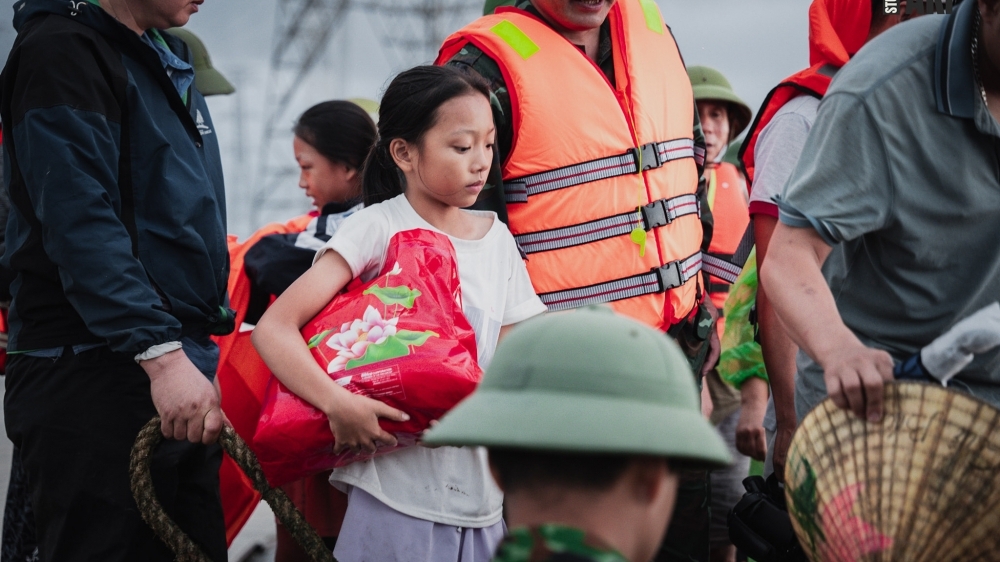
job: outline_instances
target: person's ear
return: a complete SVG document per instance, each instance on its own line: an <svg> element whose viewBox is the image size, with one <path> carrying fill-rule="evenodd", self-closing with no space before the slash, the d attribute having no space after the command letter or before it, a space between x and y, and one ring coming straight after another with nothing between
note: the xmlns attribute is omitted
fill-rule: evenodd
<svg viewBox="0 0 1000 562"><path fill-rule="evenodd" d="M360 170L348 164L342 164L345 170L344 173L344 179L348 182L353 182L357 179L360 179Z"/></svg>
<svg viewBox="0 0 1000 562"><path fill-rule="evenodd" d="M396 164L404 173L413 171L415 156L414 147L409 143L403 139L397 137L391 140L388 149L390 155Z"/></svg>
<svg viewBox="0 0 1000 562"><path fill-rule="evenodd" d="M637 458L632 463L627 472L631 481L631 487L634 499L644 504L650 504L659 500L664 494L671 496L676 495L677 476L671 469L666 459L660 458Z"/></svg>

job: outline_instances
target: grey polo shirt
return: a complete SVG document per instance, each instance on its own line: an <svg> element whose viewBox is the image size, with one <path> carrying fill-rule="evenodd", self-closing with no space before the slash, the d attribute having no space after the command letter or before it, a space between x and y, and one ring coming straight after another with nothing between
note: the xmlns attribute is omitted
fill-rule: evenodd
<svg viewBox="0 0 1000 562"><path fill-rule="evenodd" d="M870 42L838 73L822 104L799 161L779 202L780 220L788 226L814 228L833 249L822 269L844 321L866 344L889 351L899 361L910 356L961 319L1000 297L1000 127L986 109L972 75L971 30L976 2L967 1L950 16L925 16L897 26ZM1000 405L1000 352L984 353L957 377L956 386ZM821 368L800 353L796 400L800 418L826 395Z"/></svg>

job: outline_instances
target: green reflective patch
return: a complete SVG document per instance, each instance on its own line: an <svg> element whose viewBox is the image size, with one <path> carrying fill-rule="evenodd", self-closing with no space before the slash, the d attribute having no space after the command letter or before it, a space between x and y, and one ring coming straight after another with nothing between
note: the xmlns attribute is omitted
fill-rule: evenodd
<svg viewBox="0 0 1000 562"><path fill-rule="evenodd" d="M655 0L639 0L640 5L641 5L647 26L650 30L662 35L664 31L664 25L657 5Z"/></svg>
<svg viewBox="0 0 1000 562"><path fill-rule="evenodd" d="M526 60L536 53L539 49L538 45L514 24L507 20L503 20L492 27L491 31L497 35L506 43L518 53L522 58Z"/></svg>

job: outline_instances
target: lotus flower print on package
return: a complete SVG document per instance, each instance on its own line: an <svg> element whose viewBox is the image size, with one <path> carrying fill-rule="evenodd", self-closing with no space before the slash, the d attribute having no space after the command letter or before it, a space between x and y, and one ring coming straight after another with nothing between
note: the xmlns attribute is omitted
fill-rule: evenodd
<svg viewBox="0 0 1000 562"><path fill-rule="evenodd" d="M463 311L455 251L446 236L419 228L398 233L390 240L382 273L367 283L354 283L302 328L302 334L316 361L340 385L355 394L364 395L406 412L411 418L406 422L381 421L382 427L396 436L399 444L394 448L379 448L378 455L402 447L415 445L422 431L474 390L480 379L475 334ZM325 415L272 377L254 438L254 448L271 484L278 485L371 456L348 452L334 455L334 438Z"/></svg>

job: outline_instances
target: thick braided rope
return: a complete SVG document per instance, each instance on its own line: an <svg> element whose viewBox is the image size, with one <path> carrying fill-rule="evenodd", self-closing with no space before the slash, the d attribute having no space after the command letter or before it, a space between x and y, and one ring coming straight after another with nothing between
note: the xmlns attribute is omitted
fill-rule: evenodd
<svg viewBox="0 0 1000 562"><path fill-rule="evenodd" d="M144 520L175 554L177 562L213 562L170 518L157 500L150 473L150 464L153 452L162 439L160 417L154 417L140 431L133 446L130 462L131 489L141 515ZM270 487L255 455L231 427L225 426L219 437L219 442L223 449L240 467L273 510L276 516L314 562L336 562L328 548L283 491Z"/></svg>

